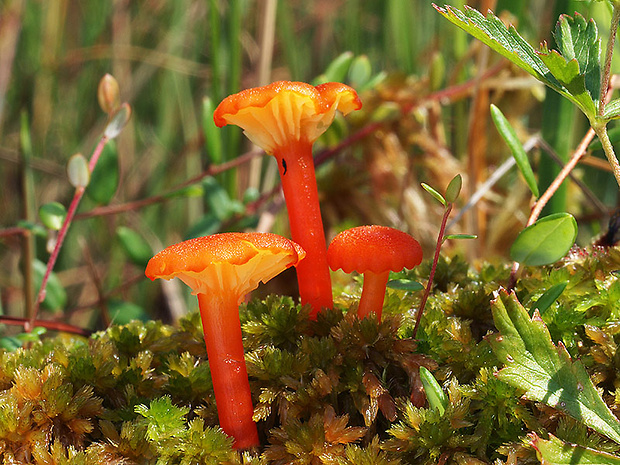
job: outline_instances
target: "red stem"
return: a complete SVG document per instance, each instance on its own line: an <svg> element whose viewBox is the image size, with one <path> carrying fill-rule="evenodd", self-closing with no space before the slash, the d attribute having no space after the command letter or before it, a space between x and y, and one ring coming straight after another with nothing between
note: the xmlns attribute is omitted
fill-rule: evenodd
<svg viewBox="0 0 620 465"><path fill-rule="evenodd" d="M438 236L435 253L427 285L421 301L419 310L417 315L412 337L415 338L428 297L432 288L434 276L439 258L440 252L443 242L447 221L453 206L453 203L447 203Z"/></svg>
<svg viewBox="0 0 620 465"><path fill-rule="evenodd" d="M78 206L85 191L85 187L77 187L70 205L68 209L67 214L57 237L55 246L48 261L46 271L39 290L31 318L25 328L27 332L33 327L34 323L37 318L40 305L45 298L47 283L57 260L60 250L62 246L70 225L75 214ZM105 145L108 141L108 137L102 136L91 157L89 164L89 171L92 173L101 154Z"/></svg>
<svg viewBox="0 0 620 465"><path fill-rule="evenodd" d="M389 277L389 271L382 273L375 273L370 271L364 272L364 278L363 287L358 309L358 317L361 319L366 317L371 313L375 313L379 322L381 319L387 282Z"/></svg>
<svg viewBox="0 0 620 465"><path fill-rule="evenodd" d="M311 143L294 141L289 145L278 149L274 154L277 160L288 212L292 239L300 245L306 252L306 257L296 266L301 302L312 306L310 317L315 320L318 312L323 308L333 308L331 281L327 260L327 248L320 209Z"/></svg>
<svg viewBox="0 0 620 465"><path fill-rule="evenodd" d="M245 360L238 306L238 299L236 295L225 295L225 292L214 292L210 294L198 294L198 298L206 346L220 425L226 434L230 435L235 440L234 447L238 449L245 449L258 446L259 442L256 424L253 419L253 408L250 388Z"/></svg>

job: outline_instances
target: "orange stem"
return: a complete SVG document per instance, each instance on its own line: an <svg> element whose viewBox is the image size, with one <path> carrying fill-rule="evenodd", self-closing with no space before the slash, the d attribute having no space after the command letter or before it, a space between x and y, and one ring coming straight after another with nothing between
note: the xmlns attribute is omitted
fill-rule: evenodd
<svg viewBox="0 0 620 465"><path fill-rule="evenodd" d="M300 245L306 252L306 257L296 266L301 302L312 306L311 318L315 319L318 312L323 308L333 308L331 281L327 260L327 248L320 209L311 144L307 142L293 141L289 145L279 148L274 154L277 160L289 218L292 239Z"/></svg>
<svg viewBox="0 0 620 465"><path fill-rule="evenodd" d="M364 278L363 287L358 309L358 316L361 320L366 317L371 313L375 313L379 322L381 319L387 282L389 275L389 271L378 273L368 271L364 273Z"/></svg>
<svg viewBox="0 0 620 465"><path fill-rule="evenodd" d="M222 293L198 294L199 305L209 363L220 425L224 432L234 438L234 448L239 449L245 449L258 446L259 442L256 424L253 419L253 408L250 388L245 360L238 306L238 297Z"/></svg>

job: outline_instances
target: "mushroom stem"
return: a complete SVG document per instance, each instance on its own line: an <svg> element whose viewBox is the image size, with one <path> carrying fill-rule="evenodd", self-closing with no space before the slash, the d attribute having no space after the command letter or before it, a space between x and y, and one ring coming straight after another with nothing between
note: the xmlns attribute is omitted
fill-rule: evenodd
<svg viewBox="0 0 620 465"><path fill-rule="evenodd" d="M225 433L233 437L235 441L233 446L237 449L245 449L258 446L259 442L256 424L253 419L253 408L250 387L247 373L238 308L238 296L222 293L198 294L198 299L206 346L220 425Z"/></svg>
<svg viewBox="0 0 620 465"><path fill-rule="evenodd" d="M333 308L331 281L327 260L327 249L320 208L312 151L312 144L304 141L293 141L278 150L273 154L277 160L289 218L292 240L298 243L306 252L306 258L296 266L301 300L302 304L310 304L312 308L310 318L315 319L318 312L323 308Z"/></svg>
<svg viewBox="0 0 620 465"><path fill-rule="evenodd" d="M358 309L358 316L361 320L366 317L371 313L375 313L379 322L381 319L387 282L389 275L389 271L379 273L375 273L371 271L366 271L364 274L364 278L363 287Z"/></svg>

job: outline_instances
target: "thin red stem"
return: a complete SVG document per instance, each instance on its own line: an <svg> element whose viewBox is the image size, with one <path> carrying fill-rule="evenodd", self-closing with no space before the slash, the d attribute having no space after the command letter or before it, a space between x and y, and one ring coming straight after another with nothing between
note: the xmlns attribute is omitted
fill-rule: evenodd
<svg viewBox="0 0 620 465"><path fill-rule="evenodd" d="M31 330L38 315L40 305L45 298L47 283L54 267L65 238L78 206L85 191L85 187L77 187L72 200L70 204L64 221L59 231L55 246L47 263L46 271L41 284L30 320L25 327L27 331ZM101 154L105 145L108 141L107 137L103 136L94 150L89 163L89 171L92 173Z"/></svg>
<svg viewBox="0 0 620 465"><path fill-rule="evenodd" d="M312 308L310 316L313 320L322 308L331 308L333 304L331 281L327 260L327 249L320 208L311 144L304 142L293 142L287 146L279 148L274 154L277 160L285 199L287 207L292 239L300 245L306 252L306 257L296 266L301 300L302 304L310 304Z"/></svg>
<svg viewBox="0 0 620 465"><path fill-rule="evenodd" d="M364 275L363 287L358 309L358 317L361 319L366 317L371 313L375 313L379 322L381 319L387 283L389 276L389 271L382 273L375 273L368 270Z"/></svg>
<svg viewBox="0 0 620 465"><path fill-rule="evenodd" d="M443 242L447 221L453 206L453 203L447 203L444 213L438 236L435 253L427 285L421 301L419 310L417 315L412 337L415 339L424 309L432 288L434 276L439 258L440 252Z"/></svg>
<svg viewBox="0 0 620 465"><path fill-rule="evenodd" d="M224 432L234 438L234 447L239 450L259 446L259 441L256 424L253 419L253 409L251 393L245 360L241 328L238 310L238 295L228 295L224 292L214 292L209 294L198 294L198 298L207 352L220 425Z"/></svg>

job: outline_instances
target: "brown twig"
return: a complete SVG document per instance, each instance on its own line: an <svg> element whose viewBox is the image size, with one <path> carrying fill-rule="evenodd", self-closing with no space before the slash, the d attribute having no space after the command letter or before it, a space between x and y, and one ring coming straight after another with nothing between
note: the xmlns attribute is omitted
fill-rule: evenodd
<svg viewBox="0 0 620 465"><path fill-rule="evenodd" d="M31 320L27 318L9 316L5 315L0 315L0 323L8 325L26 327L30 325L33 327L40 326L51 330L81 335L88 337L93 333L88 330L72 325L60 322L44 320Z"/></svg>

